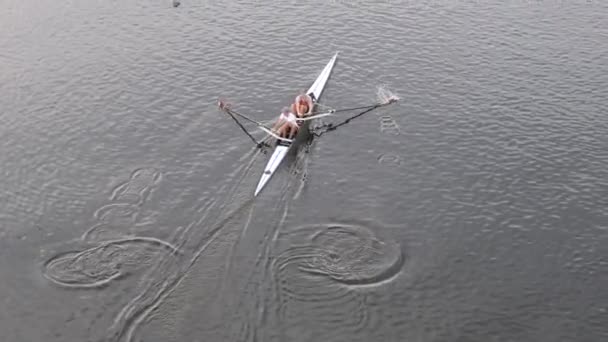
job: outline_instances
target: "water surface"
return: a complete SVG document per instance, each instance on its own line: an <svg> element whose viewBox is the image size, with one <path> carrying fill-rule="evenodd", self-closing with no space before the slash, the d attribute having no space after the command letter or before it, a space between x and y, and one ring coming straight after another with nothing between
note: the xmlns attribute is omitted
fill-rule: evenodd
<svg viewBox="0 0 608 342"><path fill-rule="evenodd" d="M3 301L0 328L5 341L602 341L608 339L608 199L608 120L605 113L608 84L608 6L599 1L378 1L185 1L175 9L169 1L74 1L48 2L7 0L0 11L0 166L0 296ZM336 50L341 54L321 102L336 109L375 102L377 86L384 85L402 97L398 104L372 112L316 140L310 151L288 158L258 198L251 197L268 156L261 153L215 105L218 95L228 99L237 110L268 121L300 91L306 89Z"/></svg>

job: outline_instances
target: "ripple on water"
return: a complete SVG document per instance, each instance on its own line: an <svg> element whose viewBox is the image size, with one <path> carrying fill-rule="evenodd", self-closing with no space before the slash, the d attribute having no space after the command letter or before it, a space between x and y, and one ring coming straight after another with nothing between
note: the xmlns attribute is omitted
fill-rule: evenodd
<svg viewBox="0 0 608 342"><path fill-rule="evenodd" d="M131 175L130 179L116 187L113 191L110 200L117 201L140 204L144 202L152 189L161 179L161 173L157 170L153 168L141 168L134 171Z"/></svg>
<svg viewBox="0 0 608 342"><path fill-rule="evenodd" d="M312 337L325 336L359 331L377 322L372 311L367 308L365 292L359 290L359 286L379 284L394 277L402 267L403 259L400 247L395 242L379 240L368 228L352 225L330 225L322 227L306 227L287 235L287 248L276 257L272 265L272 269L277 299L277 314L280 321L289 326L290 333ZM303 320L319 328L314 331L300 331L299 327L312 325L303 324Z"/></svg>
<svg viewBox="0 0 608 342"><path fill-rule="evenodd" d="M356 226L333 225L321 230L311 236L310 242L319 252L311 258L307 259L301 270L308 273L326 276L338 282L350 285L364 285L377 283L392 277L400 270L403 258L399 245L392 241L381 241L367 228Z"/></svg>
<svg viewBox="0 0 608 342"><path fill-rule="evenodd" d="M155 238L133 237L120 240L108 241L82 251L73 251L56 255L47 261L44 265L43 273L45 277L55 284L65 287L78 288L95 288L102 287L141 268L150 266L160 253L176 253L178 249L166 242Z"/></svg>
<svg viewBox="0 0 608 342"><path fill-rule="evenodd" d="M391 153L383 153L378 156L378 163L384 165L395 166L399 166L401 163L401 158L399 155Z"/></svg>
<svg viewBox="0 0 608 342"><path fill-rule="evenodd" d="M133 224L136 220L136 218L140 210L139 206L129 203L111 203L101 207L94 213L94 217L99 220L103 222L107 222L119 226L129 226Z"/></svg>
<svg viewBox="0 0 608 342"><path fill-rule="evenodd" d="M90 243L121 239L128 235L131 230L125 231L124 226L111 224L111 223L102 222L89 228L82 236L81 239L86 242Z"/></svg>
<svg viewBox="0 0 608 342"><path fill-rule="evenodd" d="M97 242L120 239L122 237L134 234L133 229L137 222L141 213L141 209L148 197L160 180L162 174L154 168L142 168L134 170L129 179L114 188L110 197L110 203L104 205L95 211L94 216L99 222L87 230L82 236L82 240L89 242Z"/></svg>

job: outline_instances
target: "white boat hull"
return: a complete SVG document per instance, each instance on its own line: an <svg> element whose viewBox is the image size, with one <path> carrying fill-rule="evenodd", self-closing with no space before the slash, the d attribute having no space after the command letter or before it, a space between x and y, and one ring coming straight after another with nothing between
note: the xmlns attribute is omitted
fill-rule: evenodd
<svg viewBox="0 0 608 342"><path fill-rule="evenodd" d="M254 195L256 197L268 182L280 164L287 154L293 144L292 142L279 141L272 155L267 164L256 188ZM307 91L307 94L311 96L313 100L313 107L311 112L314 112L314 108L320 97L330 76L332 70L335 64L338 54L337 52L331 59ZM300 124L305 122L303 121L299 121Z"/></svg>
<svg viewBox="0 0 608 342"><path fill-rule="evenodd" d="M256 188L254 196L258 194L269 180L274 173L285 156L290 149L291 143L287 146L283 145L277 145L270 159L267 164L265 169Z"/></svg>

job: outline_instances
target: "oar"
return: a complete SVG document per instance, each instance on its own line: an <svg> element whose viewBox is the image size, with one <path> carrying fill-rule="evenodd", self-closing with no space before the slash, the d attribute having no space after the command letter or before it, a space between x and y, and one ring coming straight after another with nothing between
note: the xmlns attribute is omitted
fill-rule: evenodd
<svg viewBox="0 0 608 342"><path fill-rule="evenodd" d="M398 101L395 99L390 99L389 101L385 102L378 102L371 105L355 107L344 108L338 109L333 109L327 112L324 112L312 113L312 117L320 114L326 114L324 116L333 114L333 113L349 111L358 110L366 110L372 108L376 108L379 106L384 106ZM327 114L325 113L330 113L332 114Z"/></svg>
<svg viewBox="0 0 608 342"><path fill-rule="evenodd" d="M274 132L270 128L259 122L250 118L245 115L230 109L224 106L219 106L226 112L235 120L243 130L244 128L233 115L236 115L248 121L257 125L259 129L265 132L269 135L279 140L290 142L294 140L281 137ZM246 133L253 139L253 138L247 131ZM263 143L257 143L259 147Z"/></svg>
<svg viewBox="0 0 608 342"><path fill-rule="evenodd" d="M272 129L261 123L245 116L245 115L232 110L228 109L231 113L236 115L248 121L257 125L259 129L260 129L276 139L288 142L292 142L294 140L281 137L274 132L273 133Z"/></svg>
<svg viewBox="0 0 608 342"><path fill-rule="evenodd" d="M392 98L385 102L380 102L373 105L360 107L350 108L346 109L336 110L336 112L341 111L353 110L360 109L366 109L346 119L339 123L334 125L333 123L327 124L321 127L326 129L319 133L313 132L313 135L319 137L328 131L332 131L343 125L348 124L352 120L365 114L371 112L376 109L385 106L389 105L398 101L398 98Z"/></svg>
<svg viewBox="0 0 608 342"><path fill-rule="evenodd" d="M241 129L256 145L259 149L260 148L268 145L262 142L258 142L247 130L238 120L232 113L234 112L228 108L230 107L226 105L221 101L218 101L218 107L223 111L229 115ZM234 113L237 114L239 113Z"/></svg>
<svg viewBox="0 0 608 342"><path fill-rule="evenodd" d="M243 114L240 113L230 109L228 109L230 112L246 120L259 126L264 126L263 124L248 117Z"/></svg>
<svg viewBox="0 0 608 342"><path fill-rule="evenodd" d="M309 116L307 116L302 118L298 118L295 120L302 121L306 121L316 119L320 117L323 117L332 115L336 112L333 110L323 113L316 114Z"/></svg>

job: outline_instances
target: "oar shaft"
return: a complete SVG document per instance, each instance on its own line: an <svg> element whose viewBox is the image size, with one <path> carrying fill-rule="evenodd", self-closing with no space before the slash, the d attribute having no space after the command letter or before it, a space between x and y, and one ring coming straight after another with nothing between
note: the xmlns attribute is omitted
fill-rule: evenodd
<svg viewBox="0 0 608 342"><path fill-rule="evenodd" d="M228 110L232 113L250 122L254 123L258 125L262 125L261 123L252 119L251 119L244 115L235 111L231 110Z"/></svg>
<svg viewBox="0 0 608 342"><path fill-rule="evenodd" d="M335 110L335 112L340 112L356 110L363 110L373 108L375 108L382 105L381 103L376 103L372 105L371 105L356 107L346 108Z"/></svg>
<svg viewBox="0 0 608 342"><path fill-rule="evenodd" d="M361 107L360 109L366 109L346 119L339 123L334 125L335 124L324 125L325 130L318 132L313 132L313 136L319 137L328 131L332 131L336 129L341 126L348 124L352 120L370 112L378 108L385 106L394 102L396 101L386 103L378 103L374 105L370 106Z"/></svg>
<svg viewBox="0 0 608 342"><path fill-rule="evenodd" d="M260 144L246 129L234 116L229 109L225 109L227 110L224 110L237 124L241 129L257 146L261 146L261 142Z"/></svg>
<svg viewBox="0 0 608 342"><path fill-rule="evenodd" d="M380 103L376 103L372 105L354 107L337 109L331 110L332 113L349 111L358 110L366 110L372 108L376 108L376 107L385 105L387 104ZM311 116L315 116L314 115L327 113L327 111L320 111L322 112L317 112L311 113Z"/></svg>
<svg viewBox="0 0 608 342"><path fill-rule="evenodd" d="M265 129L271 130L271 128L261 123L250 118L249 118L243 114L237 112L232 110L229 110L231 113L236 115L250 122L255 124L260 127L267 128Z"/></svg>

